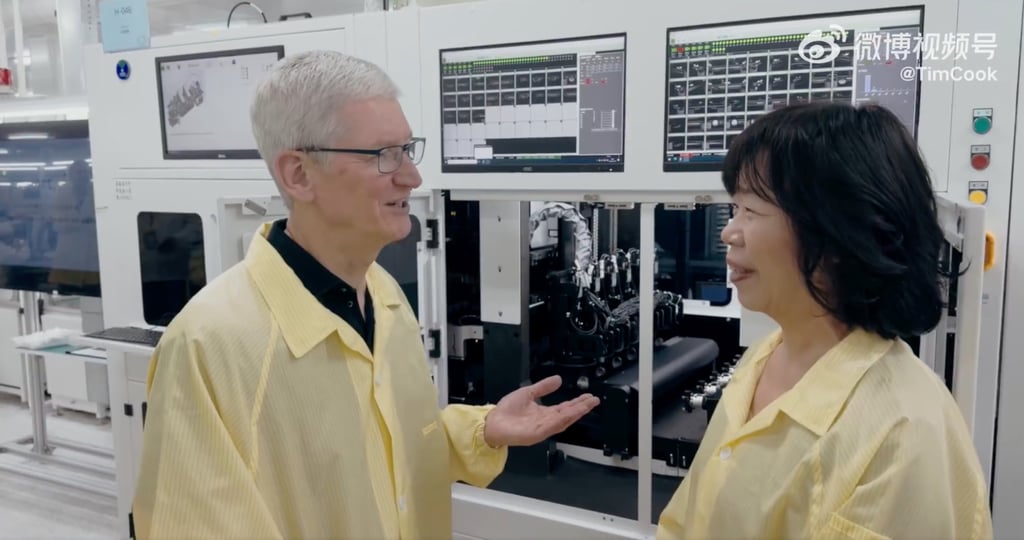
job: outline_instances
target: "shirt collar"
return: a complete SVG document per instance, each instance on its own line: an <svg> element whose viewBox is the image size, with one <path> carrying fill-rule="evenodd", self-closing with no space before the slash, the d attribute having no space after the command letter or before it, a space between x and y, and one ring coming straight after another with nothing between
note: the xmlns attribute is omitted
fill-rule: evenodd
<svg viewBox="0 0 1024 540"><path fill-rule="evenodd" d="M866 372L890 350L894 342L872 333L859 329L852 332L821 357L789 391L779 397L776 404L769 405L768 409L775 408L820 437L825 434L835 421ZM777 330L752 353L749 366L737 371L730 385L736 385L740 399L734 401L735 406L729 411L729 416L735 418L739 426L745 425L749 409L764 362L781 341L781 331Z"/></svg>
<svg viewBox="0 0 1024 540"><path fill-rule="evenodd" d="M244 263L257 288L265 300L271 313L281 330L283 337L293 356L300 358L338 329L337 319L312 294L266 238L274 224L269 222L262 225L250 244ZM377 263L373 263L367 273L367 286L370 296L375 299L375 304L395 308L402 304L401 299L385 271Z"/></svg>
<svg viewBox="0 0 1024 540"><path fill-rule="evenodd" d="M852 332L814 364L792 390L780 398L780 410L819 436L823 435L832 425L867 371L890 350L894 342L860 329Z"/></svg>
<svg viewBox="0 0 1024 540"><path fill-rule="evenodd" d="M266 238L270 245L278 251L283 259L294 272L305 287L315 296L320 297L339 288L349 292L353 288L328 270L308 252L286 233L287 218L273 223L268 232Z"/></svg>

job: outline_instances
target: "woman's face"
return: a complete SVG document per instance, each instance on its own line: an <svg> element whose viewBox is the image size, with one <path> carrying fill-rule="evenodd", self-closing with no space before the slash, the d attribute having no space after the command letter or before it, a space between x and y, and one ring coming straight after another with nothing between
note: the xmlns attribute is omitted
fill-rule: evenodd
<svg viewBox="0 0 1024 540"><path fill-rule="evenodd" d="M731 280L735 287L741 304L749 310L764 313L780 324L782 320L806 317L816 310L816 304L808 291L798 265L798 242L788 217L779 207L747 190L737 191L733 198L735 210L733 218L722 231L721 239L729 248L727 259Z"/></svg>

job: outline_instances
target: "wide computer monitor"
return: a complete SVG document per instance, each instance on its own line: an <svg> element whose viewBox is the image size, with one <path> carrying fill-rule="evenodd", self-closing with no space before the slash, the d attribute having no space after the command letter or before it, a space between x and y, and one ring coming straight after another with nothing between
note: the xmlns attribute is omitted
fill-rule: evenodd
<svg viewBox="0 0 1024 540"><path fill-rule="evenodd" d="M158 326L167 326L189 300L207 284L205 265L205 246L202 219L197 213L143 211L137 217L141 287L144 318L147 324Z"/></svg>
<svg viewBox="0 0 1024 540"><path fill-rule="evenodd" d="M920 90L918 72L922 48L923 9L917 7L676 28L667 31L666 61L665 148L663 166L664 171L719 171L730 143L741 131L766 113L789 104L822 101L836 101L857 104L873 102L892 110L916 138Z"/></svg>
<svg viewBox="0 0 1024 540"><path fill-rule="evenodd" d="M0 289L96 297L101 294L97 235L88 121L73 121L17 123L0 123Z"/></svg>
<svg viewBox="0 0 1024 540"><path fill-rule="evenodd" d="M239 50L207 52L196 54L156 58L156 72L164 159L259 159L259 154L251 126L249 108L252 97L259 83L264 80L273 67L284 55L283 45Z"/></svg>
<svg viewBox="0 0 1024 540"><path fill-rule="evenodd" d="M616 34L600 36L444 50L440 51L442 138L442 173L524 172L622 172L624 165L625 64L626 35Z"/></svg>

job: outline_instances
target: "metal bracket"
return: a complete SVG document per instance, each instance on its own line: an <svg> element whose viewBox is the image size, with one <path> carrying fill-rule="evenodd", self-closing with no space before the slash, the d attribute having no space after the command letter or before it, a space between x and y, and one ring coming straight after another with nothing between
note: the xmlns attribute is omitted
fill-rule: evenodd
<svg viewBox="0 0 1024 540"><path fill-rule="evenodd" d="M439 329L431 329L427 332L431 341L429 351L429 358L440 358L441 354L441 333Z"/></svg>
<svg viewBox="0 0 1024 540"><path fill-rule="evenodd" d="M438 249L440 244L439 239L439 224L437 219L427 219L425 223L427 232L426 239L426 245L427 249Z"/></svg>

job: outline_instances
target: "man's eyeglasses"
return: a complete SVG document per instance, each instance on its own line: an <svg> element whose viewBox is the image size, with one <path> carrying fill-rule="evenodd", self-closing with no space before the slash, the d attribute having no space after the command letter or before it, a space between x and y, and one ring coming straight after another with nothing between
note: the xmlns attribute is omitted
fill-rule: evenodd
<svg viewBox="0 0 1024 540"><path fill-rule="evenodd" d="M408 143L401 145L394 145L372 150L366 149L357 149L310 147L297 149L303 152L321 152L346 153L377 156L378 170L381 174L388 174L400 169L404 157L408 157L414 165L418 165L424 155L425 138L416 137L411 139Z"/></svg>

